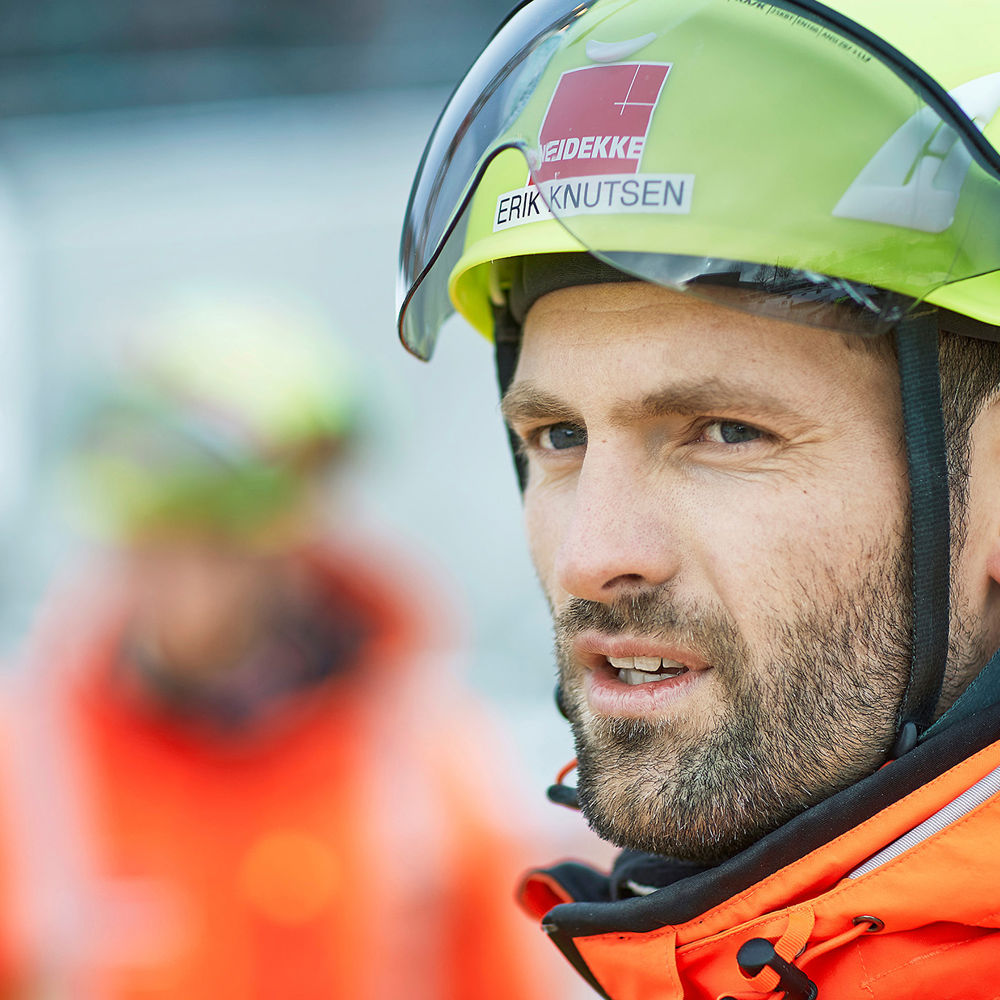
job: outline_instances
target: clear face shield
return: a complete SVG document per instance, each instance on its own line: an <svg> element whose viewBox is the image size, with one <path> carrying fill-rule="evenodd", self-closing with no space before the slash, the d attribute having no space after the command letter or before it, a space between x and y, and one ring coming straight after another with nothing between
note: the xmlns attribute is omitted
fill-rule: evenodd
<svg viewBox="0 0 1000 1000"><path fill-rule="evenodd" d="M1000 107L1000 73L968 81L948 92L900 53L857 24L813 2L758 3L751 0L599 0L575 4L562 0L532 0L510 16L451 97L426 148L411 194L401 245L398 283L399 335L414 355L429 359L442 324L457 306L485 333L489 330L488 302L502 300L503 267L493 262L530 254L584 250L628 275L742 308L814 325L880 335L940 287L1000 269L1000 156L981 133Z"/></svg>

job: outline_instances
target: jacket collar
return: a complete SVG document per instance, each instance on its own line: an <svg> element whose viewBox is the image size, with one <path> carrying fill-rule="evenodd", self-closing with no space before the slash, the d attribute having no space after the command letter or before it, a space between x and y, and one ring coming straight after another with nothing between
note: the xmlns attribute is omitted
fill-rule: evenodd
<svg viewBox="0 0 1000 1000"><path fill-rule="evenodd" d="M754 904L781 908L796 891L808 891L785 873L826 864L831 878L837 879L946 804L955 793L948 789L967 787L997 763L981 752L1000 738L1000 704L974 713L929 737L909 753L847 789L814 806L735 857L711 869L687 873L668 860L633 854L623 855L611 877L603 877L582 865L564 864L529 876L523 897L543 919L543 927L592 986L602 991L577 949L577 940L607 934L641 935L698 921L764 882L769 887ZM664 881L661 890L622 898L622 890L641 871L644 879L658 874ZM842 841L850 843L842 850L831 850L829 845ZM947 772L955 772L951 781L933 782ZM738 907L731 907L733 920L738 918Z"/></svg>

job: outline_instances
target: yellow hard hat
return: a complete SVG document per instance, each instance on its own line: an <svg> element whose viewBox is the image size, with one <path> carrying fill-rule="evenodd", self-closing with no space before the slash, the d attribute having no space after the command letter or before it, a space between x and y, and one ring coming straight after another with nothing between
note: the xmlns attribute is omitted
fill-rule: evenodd
<svg viewBox="0 0 1000 1000"><path fill-rule="evenodd" d="M586 251L635 277L686 290L712 274L734 275L746 285L761 281L760 266L814 296L852 297L880 321L891 322L909 302L925 300L992 324L1000 324L1000 119L999 5L957 0L942 17L940 6L896 0L843 0L835 10L812 1L765 3L754 0L532 0L519 8L496 35L454 94L435 128L413 187L400 253L400 333L405 344L420 357L429 357L441 323L454 308L487 336L509 275L502 262L537 254Z"/></svg>

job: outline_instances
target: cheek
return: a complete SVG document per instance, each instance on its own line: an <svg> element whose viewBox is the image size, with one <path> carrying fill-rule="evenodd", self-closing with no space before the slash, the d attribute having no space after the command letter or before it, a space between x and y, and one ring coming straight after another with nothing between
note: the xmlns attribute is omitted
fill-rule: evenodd
<svg viewBox="0 0 1000 1000"><path fill-rule="evenodd" d="M524 525L532 561L547 598L554 603L558 600L554 583L554 568L561 537L559 524L564 520L559 512L560 508L553 497L529 486L524 497Z"/></svg>
<svg viewBox="0 0 1000 1000"><path fill-rule="evenodd" d="M709 588L738 623L748 640L758 639L772 631L775 620L789 620L857 587L865 576L879 568L897 547L905 498L894 486L868 493L849 487L837 491L829 481L823 488L789 484L783 489L743 489L739 498L702 496L699 504L694 506L692 537L712 540L701 548L699 560Z"/></svg>

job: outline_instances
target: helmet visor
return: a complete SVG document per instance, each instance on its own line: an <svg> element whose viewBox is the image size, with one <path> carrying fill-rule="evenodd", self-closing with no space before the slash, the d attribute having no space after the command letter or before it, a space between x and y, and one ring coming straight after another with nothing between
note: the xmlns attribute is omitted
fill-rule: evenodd
<svg viewBox="0 0 1000 1000"><path fill-rule="evenodd" d="M430 357L439 328L473 283L500 258L544 252L581 249L636 277L757 311L778 311L785 317L826 326L831 304L849 303L864 333L879 333L940 285L1000 269L1000 157L980 132L1000 108L1000 74L969 81L948 93L896 50L860 26L809 0L761 4L740 0L603 0L585 4L531 0L502 27L451 99L432 135L414 185L400 249L400 337L417 356Z"/></svg>

